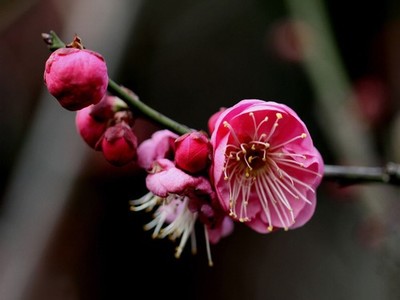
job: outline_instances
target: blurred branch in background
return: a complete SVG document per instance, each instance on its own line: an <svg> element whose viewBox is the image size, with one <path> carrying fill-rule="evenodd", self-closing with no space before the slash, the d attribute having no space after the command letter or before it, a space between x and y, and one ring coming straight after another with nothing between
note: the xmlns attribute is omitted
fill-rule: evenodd
<svg viewBox="0 0 400 300"><path fill-rule="evenodd" d="M291 17L302 22L308 30L309 36L305 45L304 37L298 36L303 42L304 59L303 65L314 90L316 101L316 114L330 149L334 155L340 161L336 162L343 165L342 170L337 169L330 169L331 179L335 178L334 172L340 172L349 165L373 166L378 166L393 159L377 152L377 146L370 129L353 109L351 101L353 96L352 83L349 75L341 58L323 1L319 0L286 0ZM399 270L393 264L399 263L399 223L397 214L399 207L398 188L385 185L368 185L364 184L352 189L361 209L362 227L367 228L380 228L381 234L378 248L387 259L387 263L382 274L389 285L396 291L398 284L397 280L391 280L399 275ZM376 168L374 176L392 178L396 183L399 179L396 173L398 169L395 164L389 164L384 168ZM384 127L386 131L390 131L391 122L386 118ZM373 240L375 233L371 231L362 235L370 235L367 239ZM395 80L388 73L389 81ZM340 182L340 178L338 182L346 185L346 180ZM376 105L379 99L373 99ZM367 171L359 169L353 172ZM387 146L392 141L386 141ZM367 97L374 97L370 93ZM360 5L360 14L362 9Z"/></svg>
<svg viewBox="0 0 400 300"><path fill-rule="evenodd" d="M400 185L400 165L393 163L389 163L382 167L374 167L352 166L325 165L325 173L324 178L327 180L332 180L336 182L341 186L346 186L355 184L378 183L383 183L396 185Z"/></svg>
<svg viewBox="0 0 400 300"><path fill-rule="evenodd" d="M76 136L75 128L70 124L74 124L74 115L60 111L58 105L54 104L50 95L43 91L22 149L19 156L7 190L4 199L4 204L0 226L0 294L2 299L22 299L34 277L34 272L49 242L62 214L76 179L82 168L85 157L85 147ZM74 1L62 33L71 38L77 29L90 41L90 48L99 49L107 59L110 74L114 74L126 42L128 33L139 7L140 1L121 1L115 2L92 0ZM95 19L96 26L90 26ZM39 31L35 38L41 37Z"/></svg>
<svg viewBox="0 0 400 300"><path fill-rule="evenodd" d="M307 0L303 1L287 0L286 2L293 19L302 21L308 29L310 37L305 45L304 37L298 36L302 42L304 59L303 63L315 93L316 103L316 115L331 150L336 157L340 159L339 164L348 165L375 166L380 165L382 158L377 155L371 136L367 129L352 111L349 104L351 88L350 80L340 56L323 2L319 0ZM360 186L357 190L358 196L362 201L366 215L374 215L383 221L390 201L394 196L386 188L381 186Z"/></svg>

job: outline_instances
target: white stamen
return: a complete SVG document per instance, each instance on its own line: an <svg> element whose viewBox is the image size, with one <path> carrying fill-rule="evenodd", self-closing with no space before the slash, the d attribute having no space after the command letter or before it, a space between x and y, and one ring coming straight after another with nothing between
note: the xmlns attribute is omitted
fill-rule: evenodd
<svg viewBox="0 0 400 300"><path fill-rule="evenodd" d="M223 122L224 127L228 128L231 134L235 140L237 144L240 144L240 141L237 136L231 125L226 121Z"/></svg>
<svg viewBox="0 0 400 300"><path fill-rule="evenodd" d="M303 188L315 193L314 189L308 184L290 175L292 169L319 176L323 175L304 166L307 156L301 153L292 153L284 152L282 148L300 139L304 139L308 136L303 133L275 145L270 142L275 134L283 115L279 112L275 114L276 118L268 132L259 132L268 119L267 117L257 124L256 116L252 111L249 115L253 122L254 129L253 140L245 143L240 141L233 128L228 122L224 122L224 126L228 128L237 145L230 144L226 147L224 167L224 178L227 182L229 189L229 203L230 215L242 222L249 221L247 210L253 191L257 195L268 224L267 230L273 231L272 218L277 218L284 229L288 230L295 222L295 215L291 202L295 199L300 199L308 204L313 204L306 197L307 193Z"/></svg>
<svg viewBox="0 0 400 300"><path fill-rule="evenodd" d="M206 248L208 261L208 264L211 268L213 265L213 261L211 255L210 245L208 233L207 227L204 223L205 240L206 244Z"/></svg>
<svg viewBox="0 0 400 300"><path fill-rule="evenodd" d="M149 211L153 209L155 205L160 204L161 200L163 199L159 197L150 192L140 198L136 200L130 200L130 210L134 211L138 211L143 210Z"/></svg>
<svg viewBox="0 0 400 300"><path fill-rule="evenodd" d="M254 134L253 139L256 140L258 139L258 132L262 125L268 121L268 116L266 116L257 126L257 123L253 112L250 112L249 115L252 118L254 127Z"/></svg>
<svg viewBox="0 0 400 300"><path fill-rule="evenodd" d="M272 205L277 215L279 220L282 225L285 224L283 220L280 212L277 206L276 207L276 202L277 202L273 195L272 194L269 185L267 184L263 181L263 184L259 186L263 189L264 189L270 200L270 202ZM263 177L260 178L263 179Z"/></svg>
<svg viewBox="0 0 400 300"><path fill-rule="evenodd" d="M272 126L271 130L267 137L266 136L266 141L269 141L271 137L272 137L275 132L277 127L278 127L279 120L283 118L282 114L280 113L276 113L276 119L273 125Z"/></svg>
<svg viewBox="0 0 400 300"><path fill-rule="evenodd" d="M191 250L193 255L196 255L197 253L197 244L195 230L192 230L191 237Z"/></svg>
<svg viewBox="0 0 400 300"><path fill-rule="evenodd" d="M260 185L260 182L256 180L255 183L256 192L259 198L264 212L267 218L268 224L272 224L270 210L269 212L268 203L268 199L264 191Z"/></svg>
<svg viewBox="0 0 400 300"><path fill-rule="evenodd" d="M297 140L299 139L303 139L307 137L308 136L304 133L301 133L303 134L294 137L280 144L271 146L271 151L272 151L278 148L281 148L286 145L292 143L292 142Z"/></svg>
<svg viewBox="0 0 400 300"><path fill-rule="evenodd" d="M309 169L291 164L287 162L283 161L279 161L279 163L296 169L299 170L321 177L322 175L319 173Z"/></svg>

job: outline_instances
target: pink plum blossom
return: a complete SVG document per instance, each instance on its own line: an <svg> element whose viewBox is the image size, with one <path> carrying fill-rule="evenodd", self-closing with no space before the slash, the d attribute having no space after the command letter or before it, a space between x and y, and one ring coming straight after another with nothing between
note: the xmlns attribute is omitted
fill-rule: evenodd
<svg viewBox="0 0 400 300"><path fill-rule="evenodd" d="M60 48L52 53L46 62L44 74L44 81L50 94L51 94L59 101L60 105L69 110L73 111L81 109L90 105L98 103L104 96L106 92L108 83L108 78L107 67L104 58L99 54L91 50L72 48Z"/></svg>
<svg viewBox="0 0 400 300"><path fill-rule="evenodd" d="M150 192L139 199L131 201L131 208L133 211L150 210L157 207L152 221L145 225L146 230L154 229L153 234L153 238L161 238L168 237L173 240L180 239L178 247L176 249L175 256L179 258L189 238L192 238L192 252L196 252L195 243L195 233L194 226L197 221L203 223L206 242L206 246L209 264L212 265L211 253L209 243L216 244L221 238L230 234L233 229L233 222L225 213L219 205L209 180L205 177L200 176L196 177L188 174L176 167L174 163L167 159L160 159L153 162L153 167L146 179L146 185Z"/></svg>
<svg viewBox="0 0 400 300"><path fill-rule="evenodd" d="M174 193L179 193L195 186L200 182L200 179L192 176L177 168L173 162L167 159L159 159L153 163L153 169L146 178L146 185L149 190L158 196L165 197L169 194Z"/></svg>
<svg viewBox="0 0 400 300"><path fill-rule="evenodd" d="M213 163L211 173L211 179L214 184L221 206L234 219L243 222L256 231L262 233L270 232L275 228L284 228L285 230L302 226L310 219L314 212L316 204L316 189L322 179L323 169L323 161L321 155L314 146L308 130L303 122L295 112L284 104L253 99L246 99L227 109L217 119L211 138L213 149Z"/></svg>

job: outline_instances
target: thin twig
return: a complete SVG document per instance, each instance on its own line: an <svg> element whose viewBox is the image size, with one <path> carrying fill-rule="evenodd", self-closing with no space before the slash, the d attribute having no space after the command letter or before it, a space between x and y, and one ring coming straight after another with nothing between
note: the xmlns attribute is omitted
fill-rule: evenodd
<svg viewBox="0 0 400 300"><path fill-rule="evenodd" d="M372 167L350 166L325 165L324 178L326 180L335 181L343 186L365 183L383 183L396 185L400 185L400 165L395 163L389 163L384 167ZM109 79L108 87L108 91L114 95L120 98L134 111L148 118L158 124L178 134L184 134L190 131L190 128L167 117L150 107L141 101L138 96L119 85L111 79ZM53 30L48 33L43 33L42 38L48 46L50 51L54 51L66 45L57 35Z"/></svg>
<svg viewBox="0 0 400 300"><path fill-rule="evenodd" d="M400 165L392 162L390 162L383 167L374 167L352 166L325 165L324 180L335 181L342 186L346 186L355 184L368 183L382 183L396 185L400 185Z"/></svg>

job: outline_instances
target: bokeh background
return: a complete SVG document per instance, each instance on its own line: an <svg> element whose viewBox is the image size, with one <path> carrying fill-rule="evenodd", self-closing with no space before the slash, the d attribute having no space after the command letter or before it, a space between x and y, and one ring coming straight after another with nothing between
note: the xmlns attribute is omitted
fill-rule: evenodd
<svg viewBox="0 0 400 300"><path fill-rule="evenodd" d="M399 116L400 76L400 4L393 0L361 2L321 0L291 0L281 1L199 0L195 1L131 0L1 0L0 5L0 258L0 300L144 299L382 299L400 299L399 189L394 186L375 184L343 187L325 180L319 189L317 210L311 221L297 230L261 235L238 223L233 234L211 248L215 267L208 267L203 237L198 235L198 254L193 256L187 248L179 260L174 258L174 244L167 240L151 240L151 233L143 231L143 225L150 220L150 215L129 211L129 200L138 198L146 192L144 184L145 174L134 165L118 168L109 165L100 154L89 149L76 132L73 113L62 109L47 92L43 83L44 64L50 53L41 38L41 33L53 30L68 43L76 32L87 47L100 53L106 58L111 78L133 90L146 103L178 121L197 129L206 129L208 117L221 107L232 105L243 98L257 98L285 103L295 109L307 125L327 164L381 166L390 161L400 162L400 120ZM147 138L157 127L145 121L138 121L136 129L140 140Z"/></svg>

